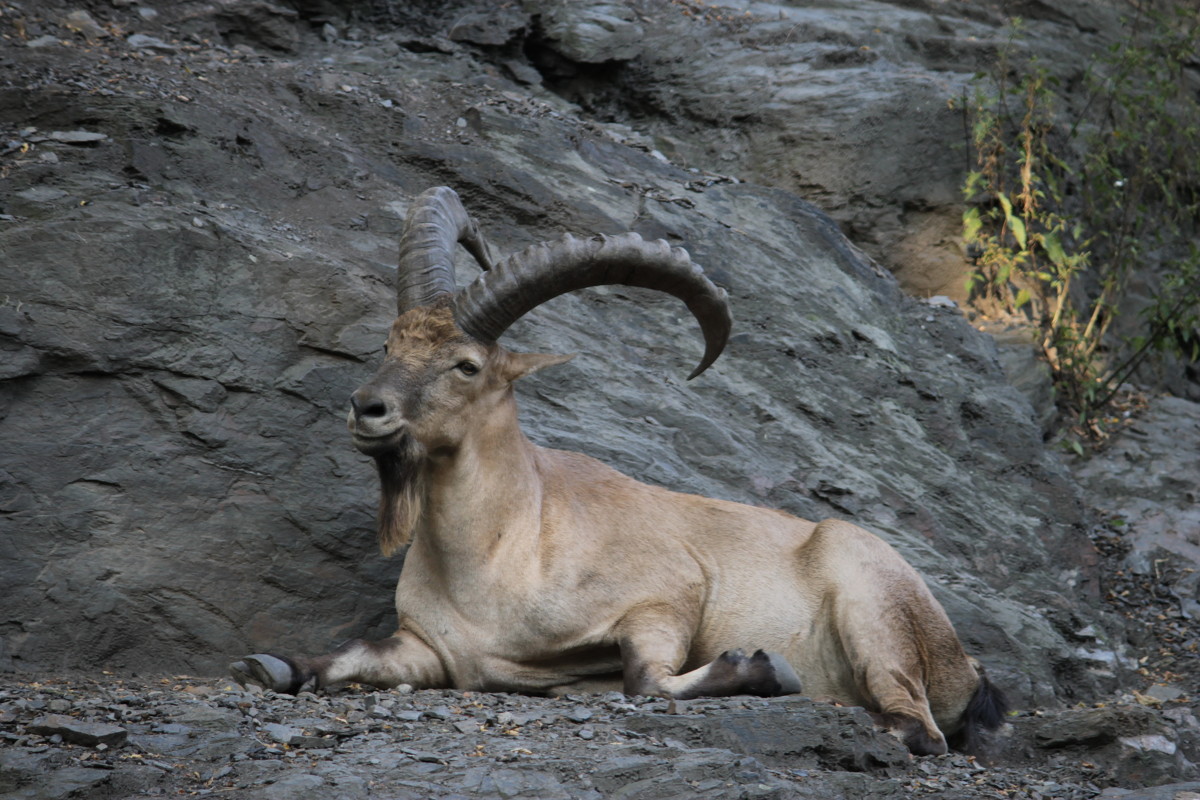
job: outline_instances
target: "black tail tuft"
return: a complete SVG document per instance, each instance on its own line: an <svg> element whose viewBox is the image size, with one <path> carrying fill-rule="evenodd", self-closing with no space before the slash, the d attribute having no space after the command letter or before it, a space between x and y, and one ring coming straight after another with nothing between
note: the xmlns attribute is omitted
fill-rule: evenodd
<svg viewBox="0 0 1200 800"><path fill-rule="evenodd" d="M992 683L980 669L979 683L963 714L961 729L951 738L950 745L953 749L970 754L979 753L982 743L980 734L982 730L993 731L1001 726L1009 710L1009 704L1003 692Z"/></svg>

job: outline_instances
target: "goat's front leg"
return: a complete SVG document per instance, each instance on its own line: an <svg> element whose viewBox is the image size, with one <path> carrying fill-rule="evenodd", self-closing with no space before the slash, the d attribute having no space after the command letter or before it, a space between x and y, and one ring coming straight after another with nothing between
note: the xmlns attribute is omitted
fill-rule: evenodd
<svg viewBox="0 0 1200 800"><path fill-rule="evenodd" d="M291 658L269 654L254 654L230 665L231 675L240 684L253 683L277 692L295 694L302 691L313 691L341 682L358 682L385 689L406 683L418 688L439 688L448 685L445 670L436 652L409 631L401 629L390 638L376 641L350 640L328 654L310 658Z"/></svg>
<svg viewBox="0 0 1200 800"><path fill-rule="evenodd" d="M643 612L622 621L620 640L625 693L632 695L650 695L686 699L738 695L774 696L800 692L801 686L798 675L782 655L758 650L748 657L741 649L725 651L710 663L680 675L678 671L686 659L690 633L683 631L668 612Z"/></svg>

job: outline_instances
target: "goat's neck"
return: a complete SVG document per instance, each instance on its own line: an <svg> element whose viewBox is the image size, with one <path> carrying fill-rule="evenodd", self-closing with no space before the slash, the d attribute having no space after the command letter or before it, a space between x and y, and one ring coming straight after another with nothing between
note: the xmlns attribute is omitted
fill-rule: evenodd
<svg viewBox="0 0 1200 800"><path fill-rule="evenodd" d="M426 505L416 543L426 545L429 556L448 570L460 571L469 565L501 568L508 562L526 565L537 546L542 490L537 468L536 447L525 436L518 426L515 402L511 400L502 405L453 452L431 458L427 468Z"/></svg>

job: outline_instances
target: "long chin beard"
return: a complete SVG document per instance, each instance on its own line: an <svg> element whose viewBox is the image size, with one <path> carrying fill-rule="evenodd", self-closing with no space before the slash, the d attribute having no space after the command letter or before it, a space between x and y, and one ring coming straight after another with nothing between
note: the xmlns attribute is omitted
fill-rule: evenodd
<svg viewBox="0 0 1200 800"><path fill-rule="evenodd" d="M422 515L425 497L424 449L409 436L405 436L396 449L375 457L381 488L381 497L378 521L378 538L380 549L385 556L390 556L409 543Z"/></svg>

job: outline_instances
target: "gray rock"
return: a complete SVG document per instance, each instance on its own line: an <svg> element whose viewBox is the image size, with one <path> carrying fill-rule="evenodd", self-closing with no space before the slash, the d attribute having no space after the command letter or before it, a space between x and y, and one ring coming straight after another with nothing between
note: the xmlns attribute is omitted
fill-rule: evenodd
<svg viewBox="0 0 1200 800"><path fill-rule="evenodd" d="M26 726L26 732L43 736L60 736L63 741L90 747L102 745L109 747L118 747L124 744L128 736L128 731L120 726L104 723L82 721L69 716L55 714L43 716Z"/></svg>
<svg viewBox="0 0 1200 800"><path fill-rule="evenodd" d="M1186 782L1161 785L1149 788L1133 789L1110 788L1103 791L1098 797L1105 798L1119 798L1123 800L1193 800L1200 795L1200 782Z"/></svg>
<svg viewBox="0 0 1200 800"><path fill-rule="evenodd" d="M236 729L241 720L241 715L234 711L216 708L200 704L179 710L173 717L174 722L191 727L214 731L227 731Z"/></svg>
<svg viewBox="0 0 1200 800"><path fill-rule="evenodd" d="M1158 720L1157 715L1148 708L1137 706L1108 706L1099 708L1071 709L1058 712L1035 725L1034 737L1040 746L1050 748L1081 744L1091 746L1107 744L1123 736L1146 735L1152 731Z"/></svg>
<svg viewBox="0 0 1200 800"><path fill-rule="evenodd" d="M262 730L271 740L283 744L292 744L294 740L298 739L303 736L303 732L296 728L290 726L273 723L268 723L263 725Z"/></svg>
<svg viewBox="0 0 1200 800"><path fill-rule="evenodd" d="M132 47L136 49L155 50L169 53L178 51L178 47L162 40L156 37L144 34L136 33L126 37L126 42Z"/></svg>
<svg viewBox="0 0 1200 800"><path fill-rule="evenodd" d="M467 719L455 721L451 726L460 733L463 734L469 734L478 733L480 730L480 724L472 719Z"/></svg>
<svg viewBox="0 0 1200 800"><path fill-rule="evenodd" d="M670 738L682 742L688 747L714 747L754 756L770 766L791 769L817 768L830 770L881 771L907 763L910 758L908 751L896 738L877 732L863 709L845 709L800 698L789 698L769 703L758 703L756 708L723 714L718 719L702 715L631 715L622 722L623 726L664 740Z"/></svg>
<svg viewBox="0 0 1200 800"><path fill-rule="evenodd" d="M644 30L632 8L621 2L583 2L568 0L568 2L535 2L530 4L540 16L545 36L564 55L570 60L587 64L629 59L641 53L645 47Z"/></svg>
<svg viewBox="0 0 1200 800"><path fill-rule="evenodd" d="M253 652L317 653L351 636L382 638L394 631L393 586L402 561L375 556L373 517L377 500L373 467L346 442L345 398L372 371L392 313L395 236L346 222L361 214L398 211L430 184L453 184L501 254L564 233L635 231L684 245L732 295L736 334L714 368L691 384L683 381L700 345L687 311L670 299L608 288L557 298L515 325L504 340L514 349L581 353L574 361L520 386L523 425L535 442L589 453L642 480L686 491L776 507L811 518L843 515L880 533L917 566L947 609L968 649L1020 703L1051 704L1093 692L1111 682L1049 620L1056 609L1079 614L1066 630L1105 625L1079 495L1055 454L1046 452L1029 404L1007 384L992 342L951 311L904 299L895 280L852 248L827 215L785 190L688 171L622 141L553 98L506 81L468 48L391 54L369 37L344 47L301 37L298 15L240 0L179 20L181 35L265 45L267 30L296 52L288 61L222 63L222 80L199 80L213 53L121 61L126 80L109 84L100 56L75 47L36 53L90 88L46 83L44 64L22 66L0 102L4 112L111 132L113 146L71 149L61 165L19 161L7 172L6 197L48 184L90 203L48 203L0 228L6 262L39 265L36 270L0 270L0 498L10 547L0 549L0 594L15 625L0 628L0 658L6 668L222 673L230 658ZM683 44L656 52L637 39L650 25L618 4L561 4L561 51L583 58L649 59L666 71ZM700 85L728 109L728 125L763 97L688 58L672 86ZM811 141L798 149L820 164Z"/></svg>
<svg viewBox="0 0 1200 800"><path fill-rule="evenodd" d="M62 20L63 26L70 30L81 34L90 41L98 40L110 36L109 32L94 19L87 10L77 9L66 14Z"/></svg>
<svg viewBox="0 0 1200 800"><path fill-rule="evenodd" d="M218 32L233 45L247 45L289 53L296 52L300 39L296 24L299 15L292 9L262 0L234 0L221 4L213 17Z"/></svg>
<svg viewBox="0 0 1200 800"><path fill-rule="evenodd" d="M47 134L50 139L63 143L85 145L94 144L108 139L107 135L103 133L92 131L76 130L74 131L54 131Z"/></svg>
<svg viewBox="0 0 1200 800"><path fill-rule="evenodd" d="M430 717L444 721L452 718L453 714L447 706L440 705L426 710L425 713Z"/></svg>
<svg viewBox="0 0 1200 800"><path fill-rule="evenodd" d="M261 791L261 796L270 800L324 800L330 796L324 779L319 775L308 773L298 773L285 776L265 787Z"/></svg>
<svg viewBox="0 0 1200 800"><path fill-rule="evenodd" d="M1179 598L1193 599L1200 590L1200 547L1194 533L1200 529L1200 484L1195 479L1198 465L1196 455L1200 450L1200 403L1174 397L1159 397L1129 425L1119 428L1101 455L1076 462L1074 472L1104 515L1119 519L1128 568L1135 572L1153 573L1155 560L1169 557L1184 566L1181 577L1173 590Z"/></svg>
<svg viewBox="0 0 1200 800"><path fill-rule="evenodd" d="M566 713L566 718L574 722L583 723L593 718L593 712L591 709L584 707L576 707Z"/></svg>
<svg viewBox="0 0 1200 800"><path fill-rule="evenodd" d="M468 13L457 18L454 25L447 34L452 41L467 42L480 45L499 46L506 44L526 29L530 22L530 16L517 5L502 5L482 12Z"/></svg>
<svg viewBox="0 0 1200 800"><path fill-rule="evenodd" d="M1039 718L1020 720L1018 725L1022 736L1012 738L1010 746L1028 735L1039 748L1069 753L1068 758L1080 758L1099 766L1108 780L1115 784L1129 786L1143 786L1169 782L1194 775L1196 768L1180 749L1180 736L1172 724L1158 712L1144 706L1130 705L1109 705L1101 707L1055 711ZM1018 757L1010 749L1010 757Z"/></svg>

